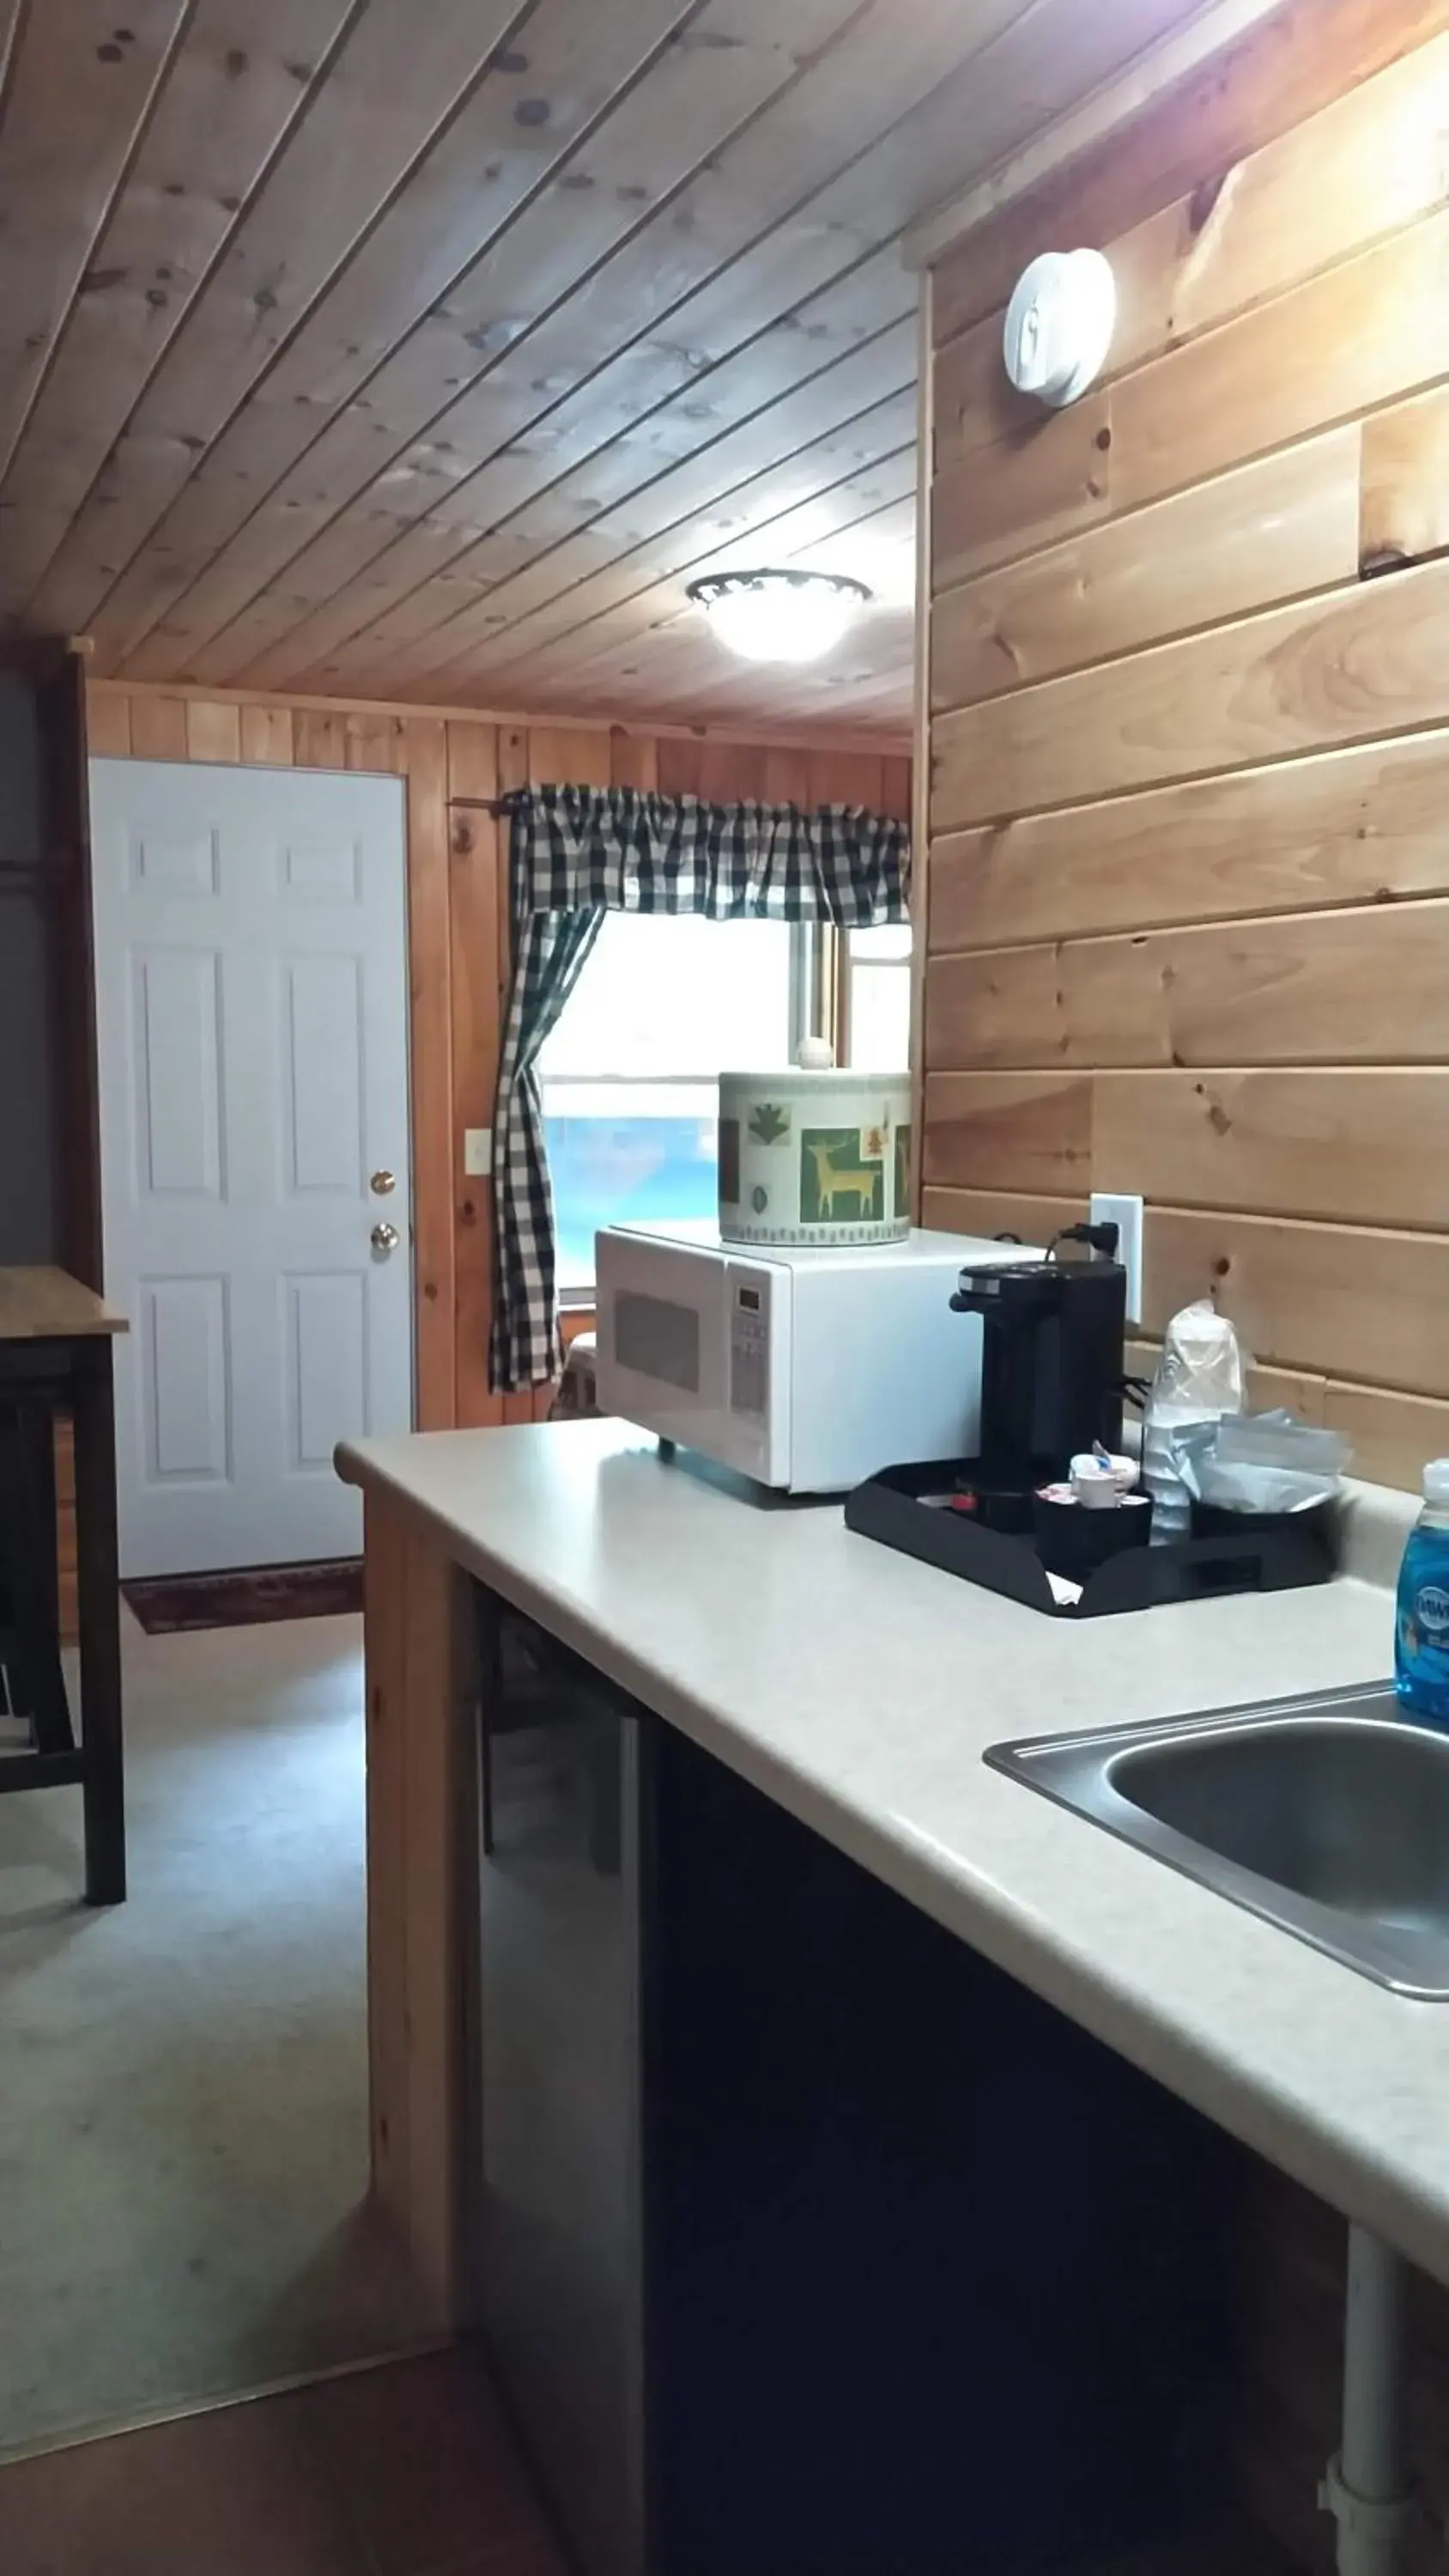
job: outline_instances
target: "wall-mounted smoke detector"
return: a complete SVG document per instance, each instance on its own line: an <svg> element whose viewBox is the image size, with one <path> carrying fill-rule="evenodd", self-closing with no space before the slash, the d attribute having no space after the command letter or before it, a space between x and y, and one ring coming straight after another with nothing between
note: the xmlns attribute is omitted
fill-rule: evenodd
<svg viewBox="0 0 1449 2576"><path fill-rule="evenodd" d="M1100 373L1108 355L1115 325L1117 301L1114 275L1107 257L1094 249L1081 249L1067 253L1046 253L1034 260L1020 278L1007 309L1004 337L1005 368L1014 386L1055 409L1078 400Z"/></svg>

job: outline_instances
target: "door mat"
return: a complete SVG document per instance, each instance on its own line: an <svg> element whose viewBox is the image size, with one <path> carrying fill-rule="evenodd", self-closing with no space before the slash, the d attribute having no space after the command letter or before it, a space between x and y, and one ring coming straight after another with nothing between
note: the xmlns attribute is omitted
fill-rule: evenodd
<svg viewBox="0 0 1449 2576"><path fill-rule="evenodd" d="M363 1567L360 1559L233 1570L123 1582L121 1592L147 1635L191 1631L361 1612L363 1605Z"/></svg>

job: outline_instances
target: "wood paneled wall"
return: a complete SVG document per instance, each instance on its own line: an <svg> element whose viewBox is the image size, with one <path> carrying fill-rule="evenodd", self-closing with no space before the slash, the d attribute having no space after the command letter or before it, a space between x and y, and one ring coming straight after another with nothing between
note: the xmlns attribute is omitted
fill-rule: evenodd
<svg viewBox="0 0 1449 2576"><path fill-rule="evenodd" d="M497 1398L489 1389L487 1356L492 1307L492 1187L463 1174L464 1130L491 1126L502 1008L510 966L506 827L486 808L502 791L534 781L627 786L724 800L754 797L808 804L847 802L906 817L910 812L911 760L843 745L774 744L698 731L542 724L461 712L182 691L99 682L89 689L89 746L94 755L379 771L404 777L407 806L418 1420L421 1428L467 1427L534 1418L549 1396Z"/></svg>
<svg viewBox="0 0 1449 2576"><path fill-rule="evenodd" d="M1321 0L1280 10L1237 49L1197 152L1181 104L1162 102L1115 144L1111 189L1053 186L1048 227L1035 237L1018 207L949 252L932 278L929 960L924 992L924 1212L927 1223L1037 1235L1077 1213L1092 1186L1147 1200L1144 1331L1152 1335L1188 1299L1213 1292L1304 1409L1352 1435L1361 1473L1408 1485L1449 1442L1449 172L1449 31L1449 11ZM1009 255L1099 241L1116 268L1121 313L1106 380L1073 408L1048 416L1013 395L1000 364L999 290L1010 274Z"/></svg>
<svg viewBox="0 0 1449 2576"><path fill-rule="evenodd" d="M952 250L929 282L929 838L921 1063L925 1221L1036 1238L1080 1215L1091 1188L1142 1193L1147 1205L1144 1329L1151 1335L1190 1297L1216 1292L1261 1361L1255 1394L1346 1430L1364 1474L1407 1485L1449 1442L1449 171L1449 8L1374 0L1287 0L1257 31L1090 161ZM1344 2223L1265 2166L1254 2166L1241 2249L1242 2349L1231 2467L1238 2494L1296 2565L1331 2576L1335 2538L1315 2491L1339 2432ZM1106 380L1070 411L1046 417L1013 397L1000 366L1000 299L1032 253L1084 241L1110 251L1122 304ZM1449 2442L1449 2293L1416 2279L1415 2447L1426 2502L1443 2515ZM1427 2516L1409 2558L1416 2573L1435 2557Z"/></svg>

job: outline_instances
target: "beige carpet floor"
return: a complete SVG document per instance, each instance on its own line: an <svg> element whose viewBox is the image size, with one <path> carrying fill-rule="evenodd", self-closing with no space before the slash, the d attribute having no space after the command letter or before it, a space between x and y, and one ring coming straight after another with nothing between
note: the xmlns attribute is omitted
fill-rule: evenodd
<svg viewBox="0 0 1449 2576"><path fill-rule="evenodd" d="M122 1908L94 1912L81 1905L79 1792L39 1792L0 1799L0 2457L81 2428L113 2424L417 2345L422 2327L402 2265L367 2211L361 1623L350 1617L147 1639L128 1616L125 1633L131 1898Z"/></svg>

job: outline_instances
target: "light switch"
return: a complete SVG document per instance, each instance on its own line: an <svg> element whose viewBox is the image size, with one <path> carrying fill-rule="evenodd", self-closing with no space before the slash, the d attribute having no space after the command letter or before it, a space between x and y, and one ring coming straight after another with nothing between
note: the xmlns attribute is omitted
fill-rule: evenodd
<svg viewBox="0 0 1449 2576"><path fill-rule="evenodd" d="M493 1164L493 1130L487 1127L466 1129L464 1140L464 1175L473 1179L491 1176Z"/></svg>
<svg viewBox="0 0 1449 2576"><path fill-rule="evenodd" d="M1117 1258L1127 1272L1126 1306L1128 1324L1142 1325L1143 1319L1144 1283L1144 1202L1141 1196L1108 1194L1093 1192L1090 1202L1090 1218L1093 1225L1115 1222L1119 1230Z"/></svg>

